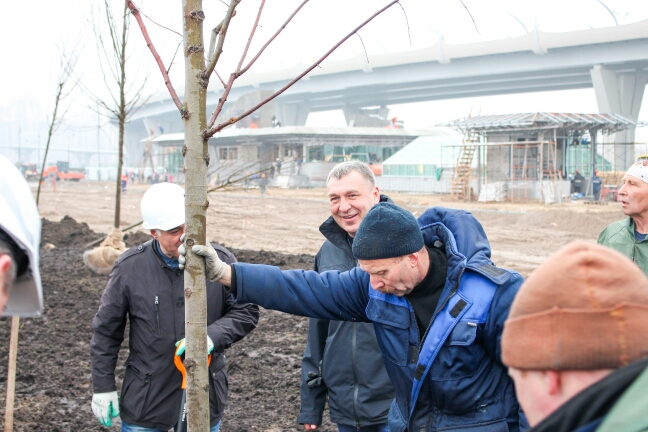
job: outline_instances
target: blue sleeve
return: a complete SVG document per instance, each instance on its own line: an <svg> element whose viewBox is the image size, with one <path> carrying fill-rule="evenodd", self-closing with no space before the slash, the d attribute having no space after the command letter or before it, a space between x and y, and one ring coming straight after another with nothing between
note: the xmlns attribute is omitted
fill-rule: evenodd
<svg viewBox="0 0 648 432"><path fill-rule="evenodd" d="M512 302L524 280L522 276L516 272L511 272L511 279L505 284L498 288L492 301L486 325L484 331L484 344L487 352L497 363L502 364L501 357L501 340L504 323L507 319Z"/></svg>
<svg viewBox="0 0 648 432"><path fill-rule="evenodd" d="M365 311L368 302L369 276L357 267L348 272L328 271L320 274L315 271L293 270L281 271L278 267L256 264L235 263L237 301L255 303L265 308L308 317L331 320L370 322Z"/></svg>

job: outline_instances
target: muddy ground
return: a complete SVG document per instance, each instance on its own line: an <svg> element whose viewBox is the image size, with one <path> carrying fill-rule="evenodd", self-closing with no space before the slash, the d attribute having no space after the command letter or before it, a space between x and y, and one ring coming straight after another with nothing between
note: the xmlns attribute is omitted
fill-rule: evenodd
<svg viewBox="0 0 648 432"><path fill-rule="evenodd" d="M107 430L98 425L90 409L92 393L89 355L90 325L108 277L94 275L84 267L81 257L85 245L107 232L112 223L113 184L88 182L75 184L60 184L56 191L42 191L40 207L43 220L42 246L49 242L57 247L51 250L41 249L41 267L46 311L40 319L21 319L14 425L16 431L92 431ZM263 309L258 328L227 352L230 393L229 401L222 427L222 431L302 431L295 421L299 408L299 388L300 362L307 335L307 319ZM316 227L329 215L325 190L280 190L271 188L263 196L256 190L228 192L212 195L209 212L208 237L230 248L240 261L275 265L285 268L311 268L314 254L323 240ZM526 276L555 250L574 239L595 240L601 229L611 222L623 218L617 204L585 205L581 202L550 206L535 204L488 204L447 202L443 197L405 194L390 194L396 203L418 215L433 204L470 209L482 223L492 244L494 261L499 265L517 270ZM147 186L134 185L122 201L122 227L139 221L139 202ZM4 401L10 320L0 318L0 400ZM148 234L134 229L124 238L129 247L148 239ZM325 424L319 429L325 432L335 431L325 413ZM125 349L117 373L122 374Z"/></svg>

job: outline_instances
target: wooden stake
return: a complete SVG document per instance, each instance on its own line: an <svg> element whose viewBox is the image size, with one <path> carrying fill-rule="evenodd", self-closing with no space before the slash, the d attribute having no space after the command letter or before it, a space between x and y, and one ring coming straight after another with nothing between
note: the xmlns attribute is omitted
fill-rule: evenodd
<svg viewBox="0 0 648 432"><path fill-rule="evenodd" d="M20 319L17 315L12 317L9 353L9 361L7 377L6 396L5 425L4 432L13 432L13 419L14 407L15 385L16 368L19 328Z"/></svg>

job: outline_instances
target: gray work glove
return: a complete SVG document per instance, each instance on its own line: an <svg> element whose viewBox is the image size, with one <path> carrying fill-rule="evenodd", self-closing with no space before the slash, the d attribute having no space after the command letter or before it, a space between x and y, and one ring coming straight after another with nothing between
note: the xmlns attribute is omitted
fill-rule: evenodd
<svg viewBox="0 0 648 432"><path fill-rule="evenodd" d="M92 410L97 419L102 425L108 427L112 426L112 418L118 417L120 414L118 396L117 391L111 391L113 392L99 393L94 393L92 400Z"/></svg>
<svg viewBox="0 0 648 432"><path fill-rule="evenodd" d="M195 245L191 248L192 252L205 258L205 263L206 267L205 271L207 278L211 281L217 281L223 277L227 268L227 264L223 263L218 256L214 248L209 244L207 245ZM186 262L186 249L183 242L178 249L179 255L178 259L180 270L184 269ZM184 241L186 234L182 234L181 241Z"/></svg>
<svg viewBox="0 0 648 432"><path fill-rule="evenodd" d="M310 371L307 375L309 379L307 381L307 385L310 389L311 388L317 387L321 385L323 380L322 377L321 367L322 365L322 361L320 361L319 364L319 372Z"/></svg>

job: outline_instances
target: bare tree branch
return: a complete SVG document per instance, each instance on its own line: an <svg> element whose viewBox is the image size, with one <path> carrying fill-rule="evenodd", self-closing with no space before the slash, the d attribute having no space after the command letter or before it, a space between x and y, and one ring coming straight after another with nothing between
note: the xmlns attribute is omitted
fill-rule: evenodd
<svg viewBox="0 0 648 432"><path fill-rule="evenodd" d="M468 13L478 34L480 34L480 33L477 27L476 22L473 17L470 11L465 4L463 0L459 0Z"/></svg>
<svg viewBox="0 0 648 432"><path fill-rule="evenodd" d="M263 46L247 65L239 72L239 76L246 72L255 62L265 50L269 45L286 27L290 22L309 0L304 0L295 10L290 16L277 31Z"/></svg>
<svg viewBox="0 0 648 432"><path fill-rule="evenodd" d="M223 46L227 31L231 20L235 15L235 9L241 0L231 0L225 17L220 25L221 27L218 33L218 42L214 51L213 57L208 59L208 64L204 71L201 73L201 77L204 82L208 82L213 71L223 50Z"/></svg>
<svg viewBox="0 0 648 432"><path fill-rule="evenodd" d="M223 86L225 87L226 85L224 81L220 76L217 71L214 71L214 72L219 79Z"/></svg>
<svg viewBox="0 0 648 432"><path fill-rule="evenodd" d="M363 47L363 48L365 55L367 63L369 63L369 60L367 51L364 43L362 38L359 33L356 33L356 34L360 40Z"/></svg>
<svg viewBox="0 0 648 432"><path fill-rule="evenodd" d="M241 68L246 56L257 28L259 24L260 18L265 4L265 0L261 0L258 12L247 42L242 54L239 62L236 69L237 76L240 76L240 72Z"/></svg>
<svg viewBox="0 0 648 432"><path fill-rule="evenodd" d="M409 22L408 19L407 14L403 6L399 3L399 5L401 8L405 17L407 28L408 34L408 38L411 46L412 44L410 30Z"/></svg>
<svg viewBox="0 0 648 432"><path fill-rule="evenodd" d="M171 97L183 117L185 115L182 104L171 82L167 72L158 53L153 44L143 21L140 15L139 10L131 0L126 0L126 4L131 11L137 22L144 38L159 68Z"/></svg>
<svg viewBox="0 0 648 432"><path fill-rule="evenodd" d="M236 117L232 117L227 121L204 131L202 136L207 139L224 128L241 120L281 94L318 66L333 52L343 43L376 17L395 4L400 0L394 0L384 7L375 13L337 43L323 56L312 65L294 79L279 90L253 107ZM229 82L224 94L228 94L235 78L235 74L231 74ZM221 107L225 103L222 96L218 106ZM212 117L215 119L216 111Z"/></svg>
<svg viewBox="0 0 648 432"><path fill-rule="evenodd" d="M139 8L139 12L143 15L149 20L153 23L160 27L176 34L182 38L182 34L174 30L160 24L155 21L148 16Z"/></svg>

